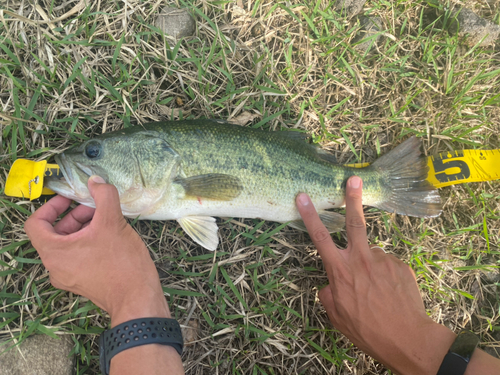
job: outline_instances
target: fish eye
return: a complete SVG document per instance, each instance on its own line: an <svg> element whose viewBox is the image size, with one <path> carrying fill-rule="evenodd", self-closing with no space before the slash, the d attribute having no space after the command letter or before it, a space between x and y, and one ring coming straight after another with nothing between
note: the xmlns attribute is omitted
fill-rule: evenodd
<svg viewBox="0 0 500 375"><path fill-rule="evenodd" d="M88 143L85 149L85 153L88 158L92 159L96 158L100 155L101 151L101 146L99 143L95 142L92 142Z"/></svg>

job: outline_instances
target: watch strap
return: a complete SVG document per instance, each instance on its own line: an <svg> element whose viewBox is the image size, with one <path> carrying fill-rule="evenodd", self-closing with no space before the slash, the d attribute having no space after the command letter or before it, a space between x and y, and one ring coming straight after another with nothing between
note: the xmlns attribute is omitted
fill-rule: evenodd
<svg viewBox="0 0 500 375"><path fill-rule="evenodd" d="M474 334L466 329L460 332L444 358L442 363L438 371L437 375L463 375L471 358L473 353L479 342L479 338Z"/></svg>
<svg viewBox="0 0 500 375"><path fill-rule="evenodd" d="M168 345L174 347L179 354L182 355L183 343L182 332L179 324L175 319L163 318L141 318L122 323L106 331L101 335L99 340L100 352L100 362L101 372L105 375L109 375L111 359L117 354L124 350L135 347L148 344L155 344Z"/></svg>

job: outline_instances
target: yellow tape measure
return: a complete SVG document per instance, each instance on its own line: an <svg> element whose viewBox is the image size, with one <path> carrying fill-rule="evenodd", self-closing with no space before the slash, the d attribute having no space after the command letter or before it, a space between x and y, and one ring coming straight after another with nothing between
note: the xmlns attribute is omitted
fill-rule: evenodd
<svg viewBox="0 0 500 375"><path fill-rule="evenodd" d="M469 150L445 152L427 158L429 169L427 180L437 188L458 184L473 182L482 182L500 179L500 149L493 150ZM368 166L371 163L356 163L345 165L350 167L361 168Z"/></svg>
<svg viewBox="0 0 500 375"><path fill-rule="evenodd" d="M490 181L500 179L500 149L494 150L470 150L447 152L428 157L429 172L427 180L437 188L464 183ZM37 199L42 195L51 195L55 193L49 189L43 187L43 179L47 176L59 178L63 177L57 164L47 164L46 160L37 162L24 159L18 159L13 163L5 185L5 194L9 196L33 199ZM346 164L346 166L360 168L367 167L369 163Z"/></svg>

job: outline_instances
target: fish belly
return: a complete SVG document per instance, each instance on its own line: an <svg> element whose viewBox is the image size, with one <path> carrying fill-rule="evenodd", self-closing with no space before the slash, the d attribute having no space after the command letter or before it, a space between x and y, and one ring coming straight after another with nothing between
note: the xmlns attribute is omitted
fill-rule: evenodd
<svg viewBox="0 0 500 375"><path fill-rule="evenodd" d="M158 220L174 220L189 216L233 217L240 218L256 218L269 221L284 222L301 219L295 204L295 195L288 198L288 203L280 202L274 197L244 197L235 199L231 201L215 201L201 198L197 199L181 200L166 202L155 210L155 211L145 215L141 215L141 219ZM326 198L313 200L314 207L319 211L331 208L337 208L343 206L345 199L341 196L328 199Z"/></svg>

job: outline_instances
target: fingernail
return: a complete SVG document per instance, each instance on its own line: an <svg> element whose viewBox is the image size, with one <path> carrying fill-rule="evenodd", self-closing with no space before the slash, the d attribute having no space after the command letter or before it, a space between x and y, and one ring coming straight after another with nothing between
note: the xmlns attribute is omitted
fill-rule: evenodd
<svg viewBox="0 0 500 375"><path fill-rule="evenodd" d="M89 178L95 183L102 184L106 183L106 182L102 177L95 175L94 175Z"/></svg>
<svg viewBox="0 0 500 375"><path fill-rule="evenodd" d="M362 179L357 176L353 176L348 180L348 184L350 188L356 189L360 188Z"/></svg>
<svg viewBox="0 0 500 375"><path fill-rule="evenodd" d="M297 200L300 205L305 206L309 205L310 201L309 197L306 194L302 193L298 195Z"/></svg>

